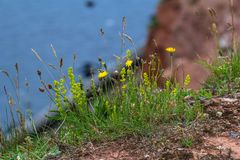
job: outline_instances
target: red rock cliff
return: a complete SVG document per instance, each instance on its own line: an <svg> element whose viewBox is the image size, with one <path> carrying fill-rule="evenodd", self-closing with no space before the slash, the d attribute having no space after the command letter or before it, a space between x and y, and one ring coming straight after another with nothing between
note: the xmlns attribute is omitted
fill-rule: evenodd
<svg viewBox="0 0 240 160"><path fill-rule="evenodd" d="M150 31L147 43L145 49L144 59L148 61L151 54L156 53L161 61L162 68L164 68L164 77L169 77L171 73L170 61L170 57L165 50L166 47L175 47L177 51L174 57L174 70L176 74L176 79L181 85L184 78L185 79L186 74L191 74L191 79L190 88L197 89L202 85L209 75L209 72L201 65L197 63L200 60L204 60L210 62L214 60L218 55L216 40L213 35L211 30L213 22L215 22L217 27L217 41L221 48L227 48L232 46L232 33L229 29L229 22L231 25L232 19L229 0L166 0L158 6L156 15L157 25L153 27ZM234 17L235 35L239 34L240 28L240 0L234 0ZM215 17L210 16L209 11L211 7L213 12L217 13ZM235 36L236 41L240 42L237 37ZM159 82L163 84L163 81Z"/></svg>

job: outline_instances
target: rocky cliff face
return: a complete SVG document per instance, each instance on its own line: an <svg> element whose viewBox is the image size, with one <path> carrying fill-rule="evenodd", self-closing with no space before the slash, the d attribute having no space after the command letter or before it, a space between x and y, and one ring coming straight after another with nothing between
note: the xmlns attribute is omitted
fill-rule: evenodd
<svg viewBox="0 0 240 160"><path fill-rule="evenodd" d="M149 55L156 53L158 58L161 60L161 66L164 70L164 77L169 77L171 73L170 61L170 57L165 50L166 47L176 47L176 53L174 57L174 69L177 80L181 85L187 74L191 74L191 80L190 87L197 90L201 85L206 80L210 73L197 61L203 60L210 63L218 56L219 49L226 49L232 47L232 30L231 32L232 17L230 3L231 0L168 0L162 2L157 9L156 18L157 23L150 31L147 43L145 47L144 58L146 61L150 61ZM239 39L237 36L240 31L240 1L236 0L233 0L234 6L233 5L234 17L235 41L239 43ZM164 83L162 79L159 83L160 84Z"/></svg>

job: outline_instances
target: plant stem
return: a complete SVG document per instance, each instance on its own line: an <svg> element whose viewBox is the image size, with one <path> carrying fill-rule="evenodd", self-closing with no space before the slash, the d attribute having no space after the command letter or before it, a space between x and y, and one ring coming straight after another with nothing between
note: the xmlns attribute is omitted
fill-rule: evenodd
<svg viewBox="0 0 240 160"><path fill-rule="evenodd" d="M170 77L172 81L174 76L173 77L174 72L173 74L174 70L173 72L173 56L174 55L170 54L171 60L171 77Z"/></svg>
<svg viewBox="0 0 240 160"><path fill-rule="evenodd" d="M231 23L232 27L232 45L234 53L236 52L236 48L235 33L235 27L234 22L235 24L234 19L234 7L233 9L234 5L233 0L229 0L230 4L229 2L231 13L231 19L232 23L231 21L232 25Z"/></svg>

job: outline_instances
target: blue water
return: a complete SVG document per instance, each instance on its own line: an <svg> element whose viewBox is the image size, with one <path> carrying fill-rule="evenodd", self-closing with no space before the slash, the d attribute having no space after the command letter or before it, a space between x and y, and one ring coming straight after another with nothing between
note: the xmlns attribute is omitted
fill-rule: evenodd
<svg viewBox="0 0 240 160"><path fill-rule="evenodd" d="M114 61L113 54L121 55L121 40L119 36L122 26L122 17L126 16L127 22L126 31L132 38L138 49L143 45L147 36L148 26L151 15L155 13L155 8L159 0L93 0L96 5L92 8L87 8L85 0L28 0L21 1L13 0L1 0L0 3L0 60L0 69L6 69L13 76L15 76L14 65L17 61L19 63L20 73L20 85L21 109L25 112L29 105L33 112L33 116L37 119L41 119L46 111L51 107L51 102L46 95L39 92L38 89L41 86L36 73L37 68L43 70L43 78L48 82L53 81L41 63L39 62L31 51L31 47L35 49L46 63L57 64L51 51L50 44L53 44L57 52L58 56L64 58L64 67L66 68L72 65L72 57L73 53L77 53L77 62L76 67L81 68L86 62L97 63L97 57L101 57L109 63ZM6 108L9 109L5 94L2 87L5 85L12 96L15 95L10 83L2 73L0 76L0 109L2 124L7 121L5 112ZM104 38L99 35L99 28L103 28L105 33ZM26 80L30 83L29 91L23 85ZM13 107L16 109L17 105Z"/></svg>

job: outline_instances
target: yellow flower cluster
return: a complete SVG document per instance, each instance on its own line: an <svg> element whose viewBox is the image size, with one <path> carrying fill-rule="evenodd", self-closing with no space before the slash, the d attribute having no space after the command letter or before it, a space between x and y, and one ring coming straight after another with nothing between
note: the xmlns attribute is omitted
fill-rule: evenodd
<svg viewBox="0 0 240 160"><path fill-rule="evenodd" d="M78 108L80 112L81 111L83 110L83 106L86 106L86 101L87 103L86 96L84 89L82 87L81 77L78 77L79 81L77 83L75 80L75 76L73 72L73 68L71 66L68 70L68 77L70 81L71 91L73 100L77 107L77 110Z"/></svg>
<svg viewBox="0 0 240 160"><path fill-rule="evenodd" d="M178 88L177 87L173 89L172 94L176 96L178 92Z"/></svg>
<svg viewBox="0 0 240 160"><path fill-rule="evenodd" d="M148 87L152 86L151 85L148 74L147 74L145 71L143 75L144 81L144 85Z"/></svg>
<svg viewBox="0 0 240 160"><path fill-rule="evenodd" d="M169 90L171 85L171 82L168 80L167 79L165 86L166 84L166 89Z"/></svg>
<svg viewBox="0 0 240 160"><path fill-rule="evenodd" d="M60 114L61 115L63 116L65 114L63 108L64 104L65 106L64 101L65 103L67 99L66 92L67 94L67 90L65 88L64 83L65 85L65 81L64 79L60 79L60 81L59 82L55 80L54 83L55 98L56 106L57 107Z"/></svg>
<svg viewBox="0 0 240 160"><path fill-rule="evenodd" d="M186 87L190 84L191 78L189 74L188 73L185 79L184 84Z"/></svg>
<svg viewBox="0 0 240 160"><path fill-rule="evenodd" d="M123 86L122 84L122 89L126 89L127 87L127 85L125 83Z"/></svg>
<svg viewBox="0 0 240 160"><path fill-rule="evenodd" d="M126 80L125 73L126 75L126 69L124 68L123 67L120 73L121 77L120 81L123 82L127 81Z"/></svg>

